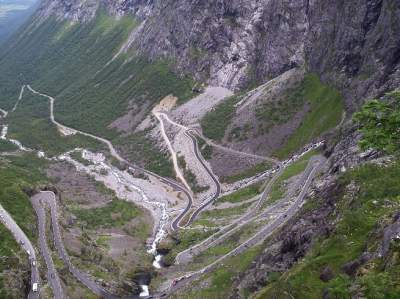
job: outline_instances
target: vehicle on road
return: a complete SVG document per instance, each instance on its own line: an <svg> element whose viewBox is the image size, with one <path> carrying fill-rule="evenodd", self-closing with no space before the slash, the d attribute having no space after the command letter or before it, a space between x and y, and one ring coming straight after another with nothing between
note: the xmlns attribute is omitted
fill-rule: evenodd
<svg viewBox="0 0 400 299"><path fill-rule="evenodd" d="M38 283L33 283L32 287L32 291L34 292L37 292L38 290Z"/></svg>

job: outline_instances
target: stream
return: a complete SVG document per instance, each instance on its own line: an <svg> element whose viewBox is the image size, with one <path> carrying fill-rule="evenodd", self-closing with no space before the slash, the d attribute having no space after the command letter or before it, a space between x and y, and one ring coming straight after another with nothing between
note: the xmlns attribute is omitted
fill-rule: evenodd
<svg viewBox="0 0 400 299"><path fill-rule="evenodd" d="M133 177L128 171L122 171L106 162L106 157L100 153L94 153L88 150L82 149L75 149L56 157L48 158L45 153L41 151L37 151L24 147L21 142L7 137L8 129L8 125L3 125L1 131L0 139L9 141L18 147L19 150L26 152L36 152L39 158L54 161L65 161L74 165L77 171L83 171L92 177L97 181L104 183L105 186L115 192L117 197L124 200L136 203L150 211L153 217L158 223L153 233L154 237L151 242L147 251L154 256L153 267L156 269L162 269L162 255L157 252L157 245L167 234L166 228L168 223L169 218L167 212L167 204L162 202L154 201L150 200L146 193L137 185L142 180ZM82 158L89 162L91 165L84 165L70 157L73 152L80 152ZM144 297L150 297L149 286L145 284L140 285L142 291L139 296ZM138 202L137 195L139 195L140 200Z"/></svg>
<svg viewBox="0 0 400 299"><path fill-rule="evenodd" d="M166 228L168 223L167 205L164 203L150 200L144 191L134 181L140 182L140 179L135 178L126 171L122 171L115 167L107 164L105 156L103 154L93 153L87 150L77 149L60 156L59 159L67 161L73 164L78 171L83 171L94 178L95 180L103 183L108 188L114 190L118 198L134 202L143 206L152 212L154 219L159 219L155 232L155 236L152 241L147 252L154 256L153 266L157 269L162 268L161 262L162 256L157 251L157 245L167 234ZM70 154L75 151L81 151L83 160L84 159L88 161L93 165L86 166L72 159ZM141 297L145 297L149 296L149 285L141 285L142 291L140 295ZM141 203L134 199L133 193L139 194L142 202ZM149 205L154 208L150 210Z"/></svg>

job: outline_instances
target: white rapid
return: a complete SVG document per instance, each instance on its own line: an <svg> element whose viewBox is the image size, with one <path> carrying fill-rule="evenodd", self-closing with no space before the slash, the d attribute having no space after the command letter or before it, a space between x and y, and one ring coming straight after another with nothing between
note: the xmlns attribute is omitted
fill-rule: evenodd
<svg viewBox="0 0 400 299"><path fill-rule="evenodd" d="M33 151L33 150L23 146L22 143L17 140L9 138L7 138L8 130L8 125L3 125L1 132L1 134L0 139L9 141L10 142L17 146L19 150L24 151Z"/></svg>
<svg viewBox="0 0 400 299"><path fill-rule="evenodd" d="M159 217L154 217L155 219L159 219L159 221L156 234L148 252L154 255L157 255L157 245L165 236L167 232L165 228L168 221L167 209L167 205L164 203L150 200L142 189L136 186L132 181L133 177L127 172L122 172L116 168L106 164L104 159L101 161L97 161L98 165L102 166L106 169L110 170L121 184L136 191L142 197L142 201L150 205L155 209L161 210ZM48 95L39 92L33 89L30 85L26 85L27 89L33 93L48 98L50 102L50 119L58 128L61 133L65 135L81 134L95 139L105 143L108 147L112 156L121 161L126 162L117 152L111 143L111 142L103 138L68 127L56 121L54 115L54 105L55 99ZM86 155L89 161L92 153L84 150L82 153L83 157ZM23 85L18 102L22 97L25 87ZM69 157L69 161L75 164L78 162ZM153 209L148 209L156 216Z"/></svg>
<svg viewBox="0 0 400 299"><path fill-rule="evenodd" d="M140 286L142 289L142 291L139 296L142 297L147 297L151 294L149 292L149 287L146 285L142 285Z"/></svg>
<svg viewBox="0 0 400 299"><path fill-rule="evenodd" d="M159 254L155 256L155 260L153 262L153 266L157 269L161 269L162 267L161 263L162 257L163 256Z"/></svg>
<svg viewBox="0 0 400 299"><path fill-rule="evenodd" d="M135 193L140 196L143 206L151 212L157 223L154 232L154 236L147 252L155 256L155 261L158 259L157 254L157 245L167 234L166 228L168 223L167 204L159 201L151 200L141 188L135 184L136 179L126 171L122 171L106 163L105 157L100 154L92 153L86 150L76 149L82 152L82 158L83 158L93 163L93 168L99 167L104 169L111 173L117 183L105 185L115 191L120 190L116 193L119 198L127 200L131 200L133 197L127 194L127 190L131 190L131 193ZM108 140L70 128L59 123L54 118L54 98L36 91L28 85L24 85L21 89L19 96L11 112L16 110L23 97L26 88L33 93L50 99L50 119L58 128L61 134L67 136L79 133L99 140L107 144L113 156L119 160L124 161L116 152L112 145ZM37 152L38 157L54 161L65 160L75 165L77 169L83 170L87 173L91 172L90 166L87 167L74 160L70 155L73 151L64 154L58 157L48 158L44 151L36 151L25 147L17 140L7 138L8 129L8 125L3 125L1 132L0 139L6 140L14 144L22 151ZM8 114L6 110L0 109L1 117L6 118ZM96 179L105 183L106 178L101 178L91 173ZM154 264L157 269L160 264L158 262Z"/></svg>
<svg viewBox="0 0 400 299"><path fill-rule="evenodd" d="M134 202L148 209L153 215L153 219L158 219L157 227L155 231L155 235L149 247L148 253L152 254L156 257L157 253L157 245L167 234L166 228L168 222L167 203L151 200L139 185L141 180L133 177L128 171L122 171L111 165L107 164L105 157L101 154L93 153L87 150L77 149L60 156L59 159L72 163L76 167L78 171L83 171L94 178L97 181L104 183L105 186L114 191L118 198L129 201ZM82 158L92 163L92 165L86 166L73 159L70 154L79 150L82 154Z"/></svg>

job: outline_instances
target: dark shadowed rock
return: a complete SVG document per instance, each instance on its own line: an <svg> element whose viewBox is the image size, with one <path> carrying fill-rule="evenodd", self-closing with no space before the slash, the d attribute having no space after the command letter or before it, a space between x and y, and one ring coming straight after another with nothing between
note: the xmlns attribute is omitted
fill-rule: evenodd
<svg viewBox="0 0 400 299"><path fill-rule="evenodd" d="M327 266L323 268L319 276L322 281L327 282L334 278L334 274L332 270L329 266Z"/></svg>
<svg viewBox="0 0 400 299"><path fill-rule="evenodd" d="M343 264L342 270L347 274L351 276L354 276L357 272L360 267L366 263L372 258L373 258L373 255L369 253L363 253L360 257L353 261L349 262L344 265Z"/></svg>

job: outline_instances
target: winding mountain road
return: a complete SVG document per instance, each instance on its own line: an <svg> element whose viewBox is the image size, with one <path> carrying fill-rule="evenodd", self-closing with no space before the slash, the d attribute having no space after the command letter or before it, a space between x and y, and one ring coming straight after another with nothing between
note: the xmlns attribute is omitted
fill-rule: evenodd
<svg viewBox="0 0 400 299"><path fill-rule="evenodd" d="M204 140L207 144L211 146L219 149L223 151L238 155L244 156L255 159L258 159L270 162L279 166L282 162L274 158L266 156L262 156L254 154L244 152L240 151L230 148L224 146L216 143L211 140L200 133L197 129L193 129L198 136Z"/></svg>
<svg viewBox="0 0 400 299"><path fill-rule="evenodd" d="M169 123L182 129L187 137L190 138L193 144L194 153L196 158L201 164L203 168L204 168L216 187L216 191L213 196L194 211L185 225L186 227L193 223L193 222L198 215L220 196L221 192L221 186L218 180L215 176L210 168L206 164L199 150L197 140L192 134L190 129L184 126L177 123L169 118L167 114L162 112L153 112L153 113L159 121L161 127L161 131L170 151L173 158L174 163L174 167L178 177L183 181L190 191L190 188L187 183L180 170L177 161L176 154L173 149L171 142L166 134L164 125L163 118ZM178 215L171 224L172 231L175 231L181 228L180 223L183 219L189 212L193 205L193 197L191 196L187 205L185 209Z"/></svg>
<svg viewBox="0 0 400 299"><path fill-rule="evenodd" d="M92 138L101 142L105 144L108 148L111 155L120 162L126 164L131 170L135 170L140 171L144 173L157 179L163 183L171 187L175 190L184 194L188 199L188 203L184 211L180 214L181 220L190 209L193 203L193 198L191 194L185 187L181 185L177 182L172 179L163 177L157 174L138 166L131 163L125 159L119 154L110 141L104 138L88 133L63 125L55 120L54 113L54 105L55 99L48 95L39 92L35 90L29 85L26 86L32 93L48 98L50 101L50 119L54 124L62 129L71 131ZM175 228L176 229L180 228L177 225Z"/></svg>
<svg viewBox="0 0 400 299"><path fill-rule="evenodd" d="M197 208L193 214L192 214L187 223L187 226L193 223L193 222L198 215L211 204L217 199L218 199L221 193L221 185L216 177L213 173L211 169L208 167L201 154L199 149L197 139L192 135L191 130L189 130L184 133L192 140L193 144L194 152L197 159L202 165L214 183L216 188L216 190L214 194L210 199L205 202L201 204L201 206Z"/></svg>
<svg viewBox="0 0 400 299"><path fill-rule="evenodd" d="M51 252L48 247L47 243L46 232L46 212L42 205L42 197L46 195L43 193L39 193L31 198L31 202L34 209L37 215L38 220L39 240L39 245L41 253L45 261L47 268L47 278L50 285L53 291L53 294L56 299L62 299L66 298L57 272L53 261Z"/></svg>
<svg viewBox="0 0 400 299"><path fill-rule="evenodd" d="M54 243L60 257L71 273L74 277L93 292L93 293L102 298L109 299L116 299L121 298L110 293L99 285L88 275L77 268L73 265L63 243L60 229L57 216L57 208L56 195L51 191L43 191L35 195L35 200L41 202L41 204L47 204L50 208L52 229L54 241ZM126 299L136 299L141 297L134 295L136 296L132 296L124 297ZM39 213L37 217L46 218L45 213ZM45 219L41 219L40 222L45 222Z"/></svg>
<svg viewBox="0 0 400 299"><path fill-rule="evenodd" d="M210 272L220 265L227 258L235 256L264 241L269 237L280 227L286 223L296 214L304 203L307 192L314 178L325 162L325 158L321 156L318 156L311 158L310 163L311 167L307 169L307 178L301 191L294 202L286 212L271 222L246 241L241 244L233 250L219 258L210 264L197 271L190 273L175 280L174 284L170 286L168 293L171 294L175 292L179 289L198 279L201 276L206 273Z"/></svg>
<svg viewBox="0 0 400 299"><path fill-rule="evenodd" d="M186 225L187 226L193 223L197 216L219 197L221 193L221 185L216 177L213 173L211 169L208 167L201 154L198 147L197 138L193 135L195 134L206 141L206 143L222 150L251 158L261 159L272 163L282 167L282 163L278 160L270 157L266 157L248 153L246 153L235 150L216 144L204 136L196 130L192 128L187 127L176 122L169 118L169 116L164 112L157 112L153 114L155 114L160 123L162 131L163 131L165 135L165 128L163 122L163 118L172 125L184 130L186 136L192 140L193 144L194 151L196 159L199 161L208 174L209 176L216 186L216 191L214 195L208 200L195 210L190 217ZM192 204L188 204L185 210L173 221L172 226L173 230L176 230L181 227L179 224L189 211L190 211ZM169 148L173 148L167 136Z"/></svg>
<svg viewBox="0 0 400 299"><path fill-rule="evenodd" d="M40 284L40 278L35 249L29 239L18 225L6 210L0 205L0 220L12 234L14 238L24 250L28 253L31 266L31 289L28 295L28 299L35 299L39 298L38 296L38 292L33 292L32 289L34 283Z"/></svg>
<svg viewBox="0 0 400 299"><path fill-rule="evenodd" d="M176 257L176 264L183 264L189 262L192 258L194 256L199 254L210 247L217 242L221 241L231 234L233 230L237 230L252 221L253 221L262 205L268 196L271 190L273 185L282 172L284 168L280 168L268 183L256 204L245 214L237 220L232 223L227 225L223 227L217 232L201 242L179 253Z"/></svg>

